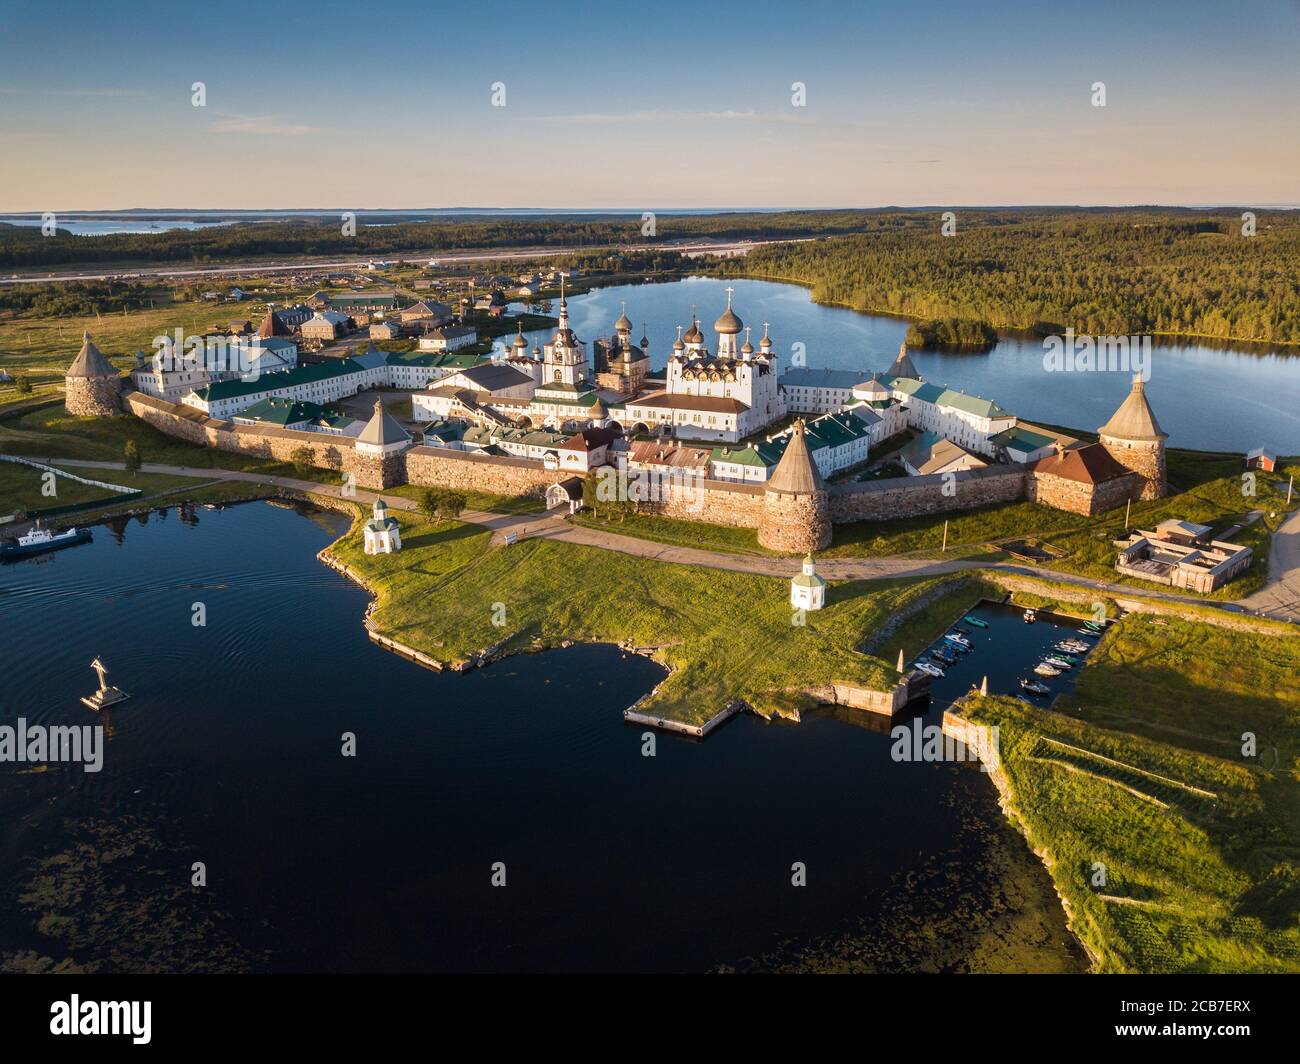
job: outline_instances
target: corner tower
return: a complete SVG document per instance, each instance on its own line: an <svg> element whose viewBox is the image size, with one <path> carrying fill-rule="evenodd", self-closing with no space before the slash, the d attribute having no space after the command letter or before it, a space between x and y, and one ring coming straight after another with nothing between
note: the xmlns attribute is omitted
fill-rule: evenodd
<svg viewBox="0 0 1300 1064"><path fill-rule="evenodd" d="M90 332L84 332L81 350L67 372L65 378L65 407L68 413L79 416L102 416L120 413L121 376L92 342Z"/></svg>
<svg viewBox="0 0 1300 1064"><path fill-rule="evenodd" d="M1099 429L1100 443L1116 461L1142 478L1142 488L1139 498L1144 500L1160 498L1166 494L1166 434L1161 428L1147 400L1142 378L1139 374L1134 378L1130 393L1105 425Z"/></svg>
<svg viewBox="0 0 1300 1064"><path fill-rule="evenodd" d="M785 552L806 554L827 547L831 541L828 495L823 480L807 447L803 419L795 420L789 443L765 486L763 511L758 528L758 541L766 548Z"/></svg>

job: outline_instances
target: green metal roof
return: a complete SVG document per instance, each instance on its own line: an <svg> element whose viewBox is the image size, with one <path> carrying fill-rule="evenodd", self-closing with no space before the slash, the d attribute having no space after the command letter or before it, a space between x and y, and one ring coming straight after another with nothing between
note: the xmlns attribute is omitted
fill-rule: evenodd
<svg viewBox="0 0 1300 1064"><path fill-rule="evenodd" d="M361 372L363 367L349 358L319 363L308 364L289 370L263 374L256 380L235 380L215 382L195 391L198 396L209 403L241 396L264 393L335 378L342 375Z"/></svg>

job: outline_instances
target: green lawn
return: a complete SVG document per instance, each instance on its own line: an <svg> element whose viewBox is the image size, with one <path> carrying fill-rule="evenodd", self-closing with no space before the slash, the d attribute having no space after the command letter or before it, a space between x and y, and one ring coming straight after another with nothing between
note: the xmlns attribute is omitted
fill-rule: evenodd
<svg viewBox="0 0 1300 1064"><path fill-rule="evenodd" d="M705 721L738 697L762 712L786 712L811 704L803 689L835 679L886 689L899 679L891 664L854 649L891 614L928 588L933 581L855 582L831 586L826 609L806 615L806 626L793 625L786 580L656 562L549 540L528 540L511 547L489 548L487 531L460 524L436 524L403 513L403 551L393 556L365 556L356 527L330 550L365 579L378 598L374 621L382 633L449 663L464 662L480 650L509 639L509 649L556 645L564 639L615 642L658 648L655 656L674 671L643 708L648 712L694 723Z"/></svg>
<svg viewBox="0 0 1300 1064"><path fill-rule="evenodd" d="M75 459L122 461L126 440L136 441L142 462L175 465L197 470L218 469L257 472L269 475L296 476L292 465L196 445L166 435L134 417L78 417L68 414L60 401L11 417L0 416L0 452L36 458ZM311 479L337 483L341 478L331 471L316 471Z"/></svg>
<svg viewBox="0 0 1300 1064"><path fill-rule="evenodd" d="M9 462L0 462L0 515L61 507L99 501L109 503L121 498L120 494L101 487L83 484L65 477L56 477L52 483L56 493L52 496L44 494L45 471ZM58 467L80 476L141 491L147 496L191 486L199 482L192 479L173 476L87 468L66 464Z"/></svg>
<svg viewBox="0 0 1300 1064"><path fill-rule="evenodd" d="M582 511L571 519L575 524L609 531L669 545L723 551L731 553L775 556L779 553L759 546L756 529L720 525L675 519L652 514Z"/></svg>
<svg viewBox="0 0 1300 1064"><path fill-rule="evenodd" d="M997 724L1013 812L1022 820L1034 847L1045 851L1053 878L1074 912L1074 929L1091 949L1102 972L1300 972L1300 639L1232 631L1180 619L1131 614L1109 632L1082 671L1077 692L1049 712L1007 698L971 699L962 712L981 723ZM1256 735L1257 756L1243 757L1243 733ZM1104 866L1105 885L1094 884L1098 865ZM1216 797L1196 795L1189 787L1211 791Z"/></svg>

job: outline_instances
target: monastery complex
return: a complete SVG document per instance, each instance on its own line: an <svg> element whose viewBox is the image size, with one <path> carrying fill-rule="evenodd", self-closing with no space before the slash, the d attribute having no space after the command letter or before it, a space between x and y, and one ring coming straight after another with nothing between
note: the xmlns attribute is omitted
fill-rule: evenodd
<svg viewBox="0 0 1300 1064"><path fill-rule="evenodd" d="M306 447L315 465L349 473L360 488L381 489L406 482L573 501L584 476L603 470L654 487L630 501L676 518L755 528L764 547L801 554L828 546L835 523L896 518L1022 499L1086 515L1165 494L1165 438L1140 380L1091 444L1022 421L994 401L924 381L904 347L888 370L862 373L794 367L781 372L776 344L766 323L756 346L729 295L709 342L694 311L656 373L647 339L633 340L633 324L624 307L609 336L589 344L574 334L562 290L554 336L530 350L522 329L505 351L487 357L448 347L446 337L466 327L441 320L440 349L394 354L368 346L364 353L300 364L292 330L271 312L256 336L241 339L238 364L255 372L216 371L143 359L125 380L87 336L66 377L66 409L80 416L135 415L174 437L284 461ZM375 388L410 391L411 425L400 424L377 399L370 417L350 418L334 404ZM878 451L897 449L898 476L853 479Z"/></svg>

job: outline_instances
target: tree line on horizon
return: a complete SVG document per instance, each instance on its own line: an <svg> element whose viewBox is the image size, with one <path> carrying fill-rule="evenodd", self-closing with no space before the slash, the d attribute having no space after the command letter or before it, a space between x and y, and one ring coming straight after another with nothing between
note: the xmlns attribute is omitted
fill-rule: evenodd
<svg viewBox="0 0 1300 1064"><path fill-rule="evenodd" d="M884 232L754 248L745 261L723 263L722 272L798 282L811 288L815 301L933 321L948 319L986 322L999 329L1055 333L1070 327L1089 334L1182 334L1224 339L1300 343L1300 218L1282 211L1258 216L1256 235L1243 236L1240 212L1209 212L1193 219L1155 211L1136 216L1115 214L1030 217L1007 224L958 218L956 234L944 237L935 223L925 231Z"/></svg>

